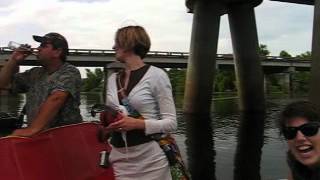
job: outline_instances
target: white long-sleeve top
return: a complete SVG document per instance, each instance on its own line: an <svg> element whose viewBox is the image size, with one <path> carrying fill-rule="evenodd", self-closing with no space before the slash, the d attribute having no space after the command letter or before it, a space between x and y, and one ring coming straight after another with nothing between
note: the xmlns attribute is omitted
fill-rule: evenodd
<svg viewBox="0 0 320 180"><path fill-rule="evenodd" d="M167 75L162 69L152 66L150 67L142 78L131 91L128 96L129 103L145 118L145 134L147 135L155 133L163 133L175 131L177 127L176 112L175 105L173 99L172 92L172 88L169 79ZM117 88L116 81L116 72L110 76L108 80L107 97L107 105L111 106L117 109L123 109L120 104L118 98Z"/></svg>

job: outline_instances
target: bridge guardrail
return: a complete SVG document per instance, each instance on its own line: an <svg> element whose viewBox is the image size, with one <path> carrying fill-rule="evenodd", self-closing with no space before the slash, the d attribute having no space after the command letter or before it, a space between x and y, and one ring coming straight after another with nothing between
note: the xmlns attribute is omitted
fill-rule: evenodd
<svg viewBox="0 0 320 180"><path fill-rule="evenodd" d="M300 59L296 57L291 57L285 58L277 56L260 56L260 59L263 61L267 61L265 60L272 61L278 61L289 62L293 62L302 63L309 62L312 60L310 59Z"/></svg>
<svg viewBox="0 0 320 180"><path fill-rule="evenodd" d="M102 55L102 56L106 55L110 55L115 53L114 50L107 50L91 49L69 49L69 55Z"/></svg>
<svg viewBox="0 0 320 180"><path fill-rule="evenodd" d="M69 49L69 55L90 56L101 56L114 55L116 51L112 50L94 49ZM149 51L147 55L149 57L161 57L182 58L186 58L190 55L189 54L188 52L177 52L157 51ZM277 56L260 56L261 61L276 61L291 62L300 63L309 62L312 60L304 60L293 57L289 58L284 58ZM233 54L217 54L216 58L219 60L233 60ZM13 51L6 47L0 47L0 54L9 54Z"/></svg>

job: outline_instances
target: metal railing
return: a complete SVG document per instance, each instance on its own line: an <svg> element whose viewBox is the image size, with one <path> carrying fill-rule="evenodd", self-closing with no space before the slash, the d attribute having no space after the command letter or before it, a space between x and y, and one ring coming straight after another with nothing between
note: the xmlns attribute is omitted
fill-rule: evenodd
<svg viewBox="0 0 320 180"><path fill-rule="evenodd" d="M69 49L69 56L110 56L115 54L115 51L113 50L92 49L91 49ZM151 51L146 55L149 57L160 57L181 58L188 58L189 54L188 52L177 52L157 51ZM284 58L277 56L260 56L260 59L264 61L265 60L272 61L293 62L302 63L309 62L312 60L310 59L302 59L295 57L288 58ZM233 54L217 54L217 59L220 60L233 60ZM8 54L12 53L12 50L11 50L6 47L0 47L0 55L3 54Z"/></svg>

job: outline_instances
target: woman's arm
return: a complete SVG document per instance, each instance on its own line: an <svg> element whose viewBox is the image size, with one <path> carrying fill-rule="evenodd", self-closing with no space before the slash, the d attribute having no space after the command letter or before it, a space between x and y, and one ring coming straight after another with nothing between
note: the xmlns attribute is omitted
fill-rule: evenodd
<svg viewBox="0 0 320 180"><path fill-rule="evenodd" d="M160 69L155 69L157 70L153 72L157 75L153 75L152 84L152 92L159 107L159 110L160 120L154 120L150 119L150 120L146 119L145 122L145 134L164 133L171 132L176 130L177 126L176 114L176 110L172 94L172 88L170 82L170 81L167 75L164 71Z"/></svg>
<svg viewBox="0 0 320 180"><path fill-rule="evenodd" d="M170 81L166 73L162 70L158 69L155 69L151 72L153 73L147 83L150 87L147 87L150 89L155 102L157 105L157 109L160 112L154 112L159 115L161 119L139 119L127 116L124 114L122 119L116 122L109 125L107 129L114 131L126 131L136 129L140 129L145 130L145 134L163 133L175 131L177 126L176 117L176 111L175 106L172 95L172 90L171 86ZM114 90L117 87L111 87L116 85L114 83L109 81L111 84L108 83L107 99L112 101L107 102L108 105L115 105L118 100Z"/></svg>

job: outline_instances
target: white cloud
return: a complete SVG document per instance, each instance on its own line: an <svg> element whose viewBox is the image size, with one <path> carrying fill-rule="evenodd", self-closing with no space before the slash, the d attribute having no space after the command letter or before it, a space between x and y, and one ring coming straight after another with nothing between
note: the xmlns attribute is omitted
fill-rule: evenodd
<svg viewBox="0 0 320 180"><path fill-rule="evenodd" d="M181 0L69 0L2 0L0 10L0 46L5 46L8 41L13 40L23 43L29 43L35 46L37 45L31 38L32 33L42 35L49 32L58 32L66 36L69 42L71 48L106 49L111 49L113 44L114 32L120 27L127 24L128 20L132 20L138 24L144 26L151 36L152 42L151 50L168 51L188 51L190 44L192 24L192 14L188 14L185 6L185 2ZM311 41L313 10L312 6L299 5L276 2L265 1L260 6L256 8L256 17L258 33L260 42L267 45L272 54L276 55L280 51L284 49L293 54L297 54L310 50ZM226 15L221 20L220 37L218 47L218 53L232 53L229 27Z"/></svg>
<svg viewBox="0 0 320 180"><path fill-rule="evenodd" d="M0 10L2 8L4 8L8 6L17 2L17 0L1 0L0 3L0 8L1 6Z"/></svg>
<svg viewBox="0 0 320 180"><path fill-rule="evenodd" d="M87 3L98 2L111 1L109 0L59 0L62 2L70 1L72 2Z"/></svg>
<svg viewBox="0 0 320 180"><path fill-rule="evenodd" d="M111 49L113 42L114 33L126 20L131 19L144 26L150 34L152 38L152 50L159 50L186 51L189 46L188 39L190 39L190 27L192 15L186 13L186 9L182 1L163 0L159 1L142 0L133 2L128 0L98 1L90 3L80 3L75 1L61 2L54 0L41 1L37 0L22 0L18 3L12 4L11 13L7 16L0 16L1 40L7 41L16 37L22 40L26 40L32 44L31 34L44 34L48 32L55 31L65 35L69 41L71 48L88 48ZM22 28L20 24L25 25L23 28L25 33L21 34L15 29L18 27ZM0 42L3 46L4 42Z"/></svg>
<svg viewBox="0 0 320 180"><path fill-rule="evenodd" d="M257 7L257 23L259 34L259 38L261 43L267 44L269 49L274 55L278 55L281 50L286 50L294 55L302 53L306 51L310 51L311 45L312 28L313 20L313 6L301 5L297 4L276 2L271 2L267 1L263 7Z"/></svg>

